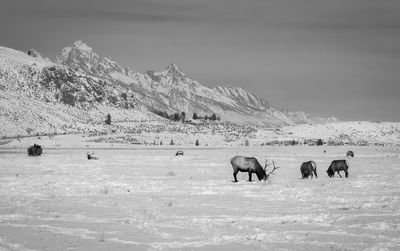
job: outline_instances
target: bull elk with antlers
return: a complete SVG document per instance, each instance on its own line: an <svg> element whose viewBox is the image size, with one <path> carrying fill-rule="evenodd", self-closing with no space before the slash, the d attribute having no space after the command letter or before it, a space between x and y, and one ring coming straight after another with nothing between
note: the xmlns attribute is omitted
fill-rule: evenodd
<svg viewBox="0 0 400 251"><path fill-rule="evenodd" d="M259 181L264 181L268 179L269 175L271 175L275 170L279 168L280 167L276 167L274 161L272 161L273 169L270 173L266 173L266 167L272 164L267 165L267 160L266 160L264 168L260 165L257 159L253 157L238 156L234 156L230 161L233 168L233 170L234 182L238 182L237 178L237 174L239 171L242 172L248 172L249 176L249 180L251 183L252 179L252 173L256 174Z"/></svg>
<svg viewBox="0 0 400 251"><path fill-rule="evenodd" d="M97 160L98 158L93 156L94 154L94 152L92 153L87 152L87 159L90 160Z"/></svg>

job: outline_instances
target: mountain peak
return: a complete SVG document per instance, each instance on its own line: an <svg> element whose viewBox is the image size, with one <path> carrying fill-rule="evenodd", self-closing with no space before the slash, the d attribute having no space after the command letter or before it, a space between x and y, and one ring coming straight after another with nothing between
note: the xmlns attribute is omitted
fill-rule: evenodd
<svg viewBox="0 0 400 251"><path fill-rule="evenodd" d="M185 75L181 69L176 64L172 63L168 65L165 71L170 74L174 75L185 76Z"/></svg>
<svg viewBox="0 0 400 251"><path fill-rule="evenodd" d="M86 51L91 52L93 49L89 46L83 41L82 40L78 40L73 43L73 48L79 49L81 51Z"/></svg>

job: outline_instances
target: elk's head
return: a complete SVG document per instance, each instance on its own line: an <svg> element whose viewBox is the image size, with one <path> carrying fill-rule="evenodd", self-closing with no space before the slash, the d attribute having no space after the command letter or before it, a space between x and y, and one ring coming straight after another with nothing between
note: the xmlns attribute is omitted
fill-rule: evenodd
<svg viewBox="0 0 400 251"><path fill-rule="evenodd" d="M328 168L327 173L330 178L332 178L334 175L334 171L330 168Z"/></svg>

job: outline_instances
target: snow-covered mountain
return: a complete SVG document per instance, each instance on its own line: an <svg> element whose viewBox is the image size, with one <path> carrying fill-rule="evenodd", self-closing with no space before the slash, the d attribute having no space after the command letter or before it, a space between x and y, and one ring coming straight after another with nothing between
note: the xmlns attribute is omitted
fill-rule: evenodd
<svg viewBox="0 0 400 251"><path fill-rule="evenodd" d="M54 63L31 50L26 53L3 47L0 47L0 104L1 132L5 135L24 135L32 133L59 133L93 128L97 124L103 124L107 114L111 113L114 119L123 121L142 118L148 116L154 116L149 112L138 108L132 109L138 105L134 99L132 91L112 84L104 80L75 71L67 67Z"/></svg>
<svg viewBox="0 0 400 251"><path fill-rule="evenodd" d="M5 135L23 135L37 133L55 133L85 131L91 130L104 125L105 116L110 112L114 120L122 122L150 120L165 124L164 119L149 111L156 109L170 113L184 111L190 119L194 111L200 116L216 114L223 121L258 124L273 126L278 126L330 121L334 119L315 118L300 112L277 111L269 103L244 89L227 86L221 86L210 88L202 85L198 82L189 78L177 65L172 64L162 71L149 71L145 73L141 73L128 68L123 68L115 61L109 58L99 56L94 50L82 41L77 41L72 46L63 49L54 62L33 49L23 52L0 46L0 104L1 132Z"/></svg>
<svg viewBox="0 0 400 251"><path fill-rule="evenodd" d="M302 112L282 112L274 108L266 101L244 89L227 86L220 86L212 88L202 85L198 82L189 78L176 64L169 64L164 71L149 71L141 73L131 69L122 67L115 61L109 58L100 56L90 47L82 41L77 41L72 46L64 48L57 57L56 62L76 71L89 75L132 90L137 101L150 109L155 109L165 111L169 113L184 111L190 118L194 112L201 116L215 114L225 121L259 124L278 126L308 123L321 123L338 121L334 118L320 118L311 116Z"/></svg>

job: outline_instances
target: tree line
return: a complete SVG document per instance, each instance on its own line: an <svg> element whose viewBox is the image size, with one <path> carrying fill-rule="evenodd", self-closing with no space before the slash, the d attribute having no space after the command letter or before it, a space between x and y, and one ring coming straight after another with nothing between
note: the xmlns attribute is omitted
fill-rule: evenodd
<svg viewBox="0 0 400 251"><path fill-rule="evenodd" d="M157 109L153 109L152 112L160 116L171 120L176 121L188 122L190 120L186 117L186 113L182 111L181 113L177 112L170 114L169 115L166 111L162 111ZM215 112L211 115L199 116L195 113L193 113L192 119L195 120L201 119L208 120L220 120L220 118L216 116Z"/></svg>

